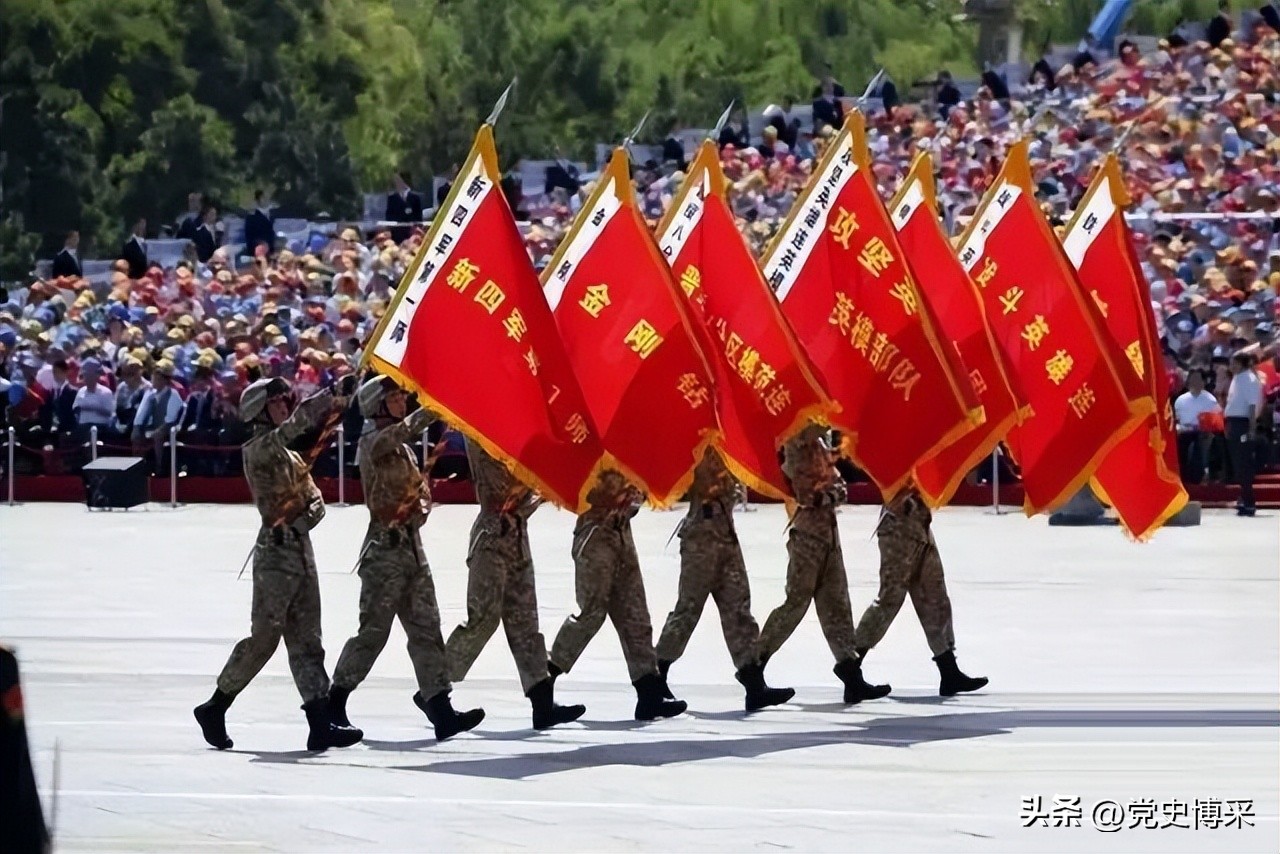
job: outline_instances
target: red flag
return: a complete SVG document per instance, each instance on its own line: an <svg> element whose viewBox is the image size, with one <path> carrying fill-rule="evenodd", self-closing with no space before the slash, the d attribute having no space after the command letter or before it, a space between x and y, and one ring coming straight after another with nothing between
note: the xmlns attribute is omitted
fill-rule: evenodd
<svg viewBox="0 0 1280 854"><path fill-rule="evenodd" d="M541 287L503 192L491 126L483 125L466 162L428 232L390 307L366 350L366 362L418 393L424 403L511 468L514 474L552 502L576 512L584 510L589 477L604 454L581 391L571 369Z"/></svg>
<svg viewBox="0 0 1280 854"><path fill-rule="evenodd" d="M926 304L922 302L893 227L872 181L862 115L855 111L848 116L773 244L764 263L764 274L776 291L785 315L820 373L824 388L842 409L830 417L834 426L849 434L850 457L872 478L888 501L908 482L916 462L968 431L979 413L967 409L960 383L950 370Z"/></svg>
<svg viewBox="0 0 1280 854"><path fill-rule="evenodd" d="M635 205L626 151L619 147L543 275L543 283L570 360L578 374L594 421L600 428L610 464L643 488L655 504L666 505L682 496L707 445L718 437L711 373L699 349L666 264Z"/></svg>
<svg viewBox="0 0 1280 854"><path fill-rule="evenodd" d="M1150 401L1128 393L1112 351L1115 346L1103 329L1099 309L1083 290L1059 242L1035 204L1026 141L1016 144L962 237L959 258L979 289L1013 387L1024 397L1018 403L1031 411L1009 436L1011 450L1022 468L1026 514L1055 510L1088 482L1099 462L1151 408Z"/></svg>
<svg viewBox="0 0 1280 854"><path fill-rule="evenodd" d="M988 456L1018 420L1017 403L985 315L979 291L957 259L938 219L932 161L926 152L917 157L903 185L888 207L902 246L917 276L922 298L928 303L944 340L950 343L973 393L984 410L984 421L916 465L914 475L920 493L933 507L947 504L967 473Z"/></svg>
<svg viewBox="0 0 1280 854"><path fill-rule="evenodd" d="M740 480L762 494L784 500L792 496L778 462L777 448L813 419L824 420L831 407L814 374L738 229L724 197L727 182L720 165L716 144L704 142L657 233L660 247L679 285L677 292L694 324L715 376L716 406L724 436L717 444L727 465Z"/></svg>
<svg viewBox="0 0 1280 854"><path fill-rule="evenodd" d="M1136 257L1123 212L1129 201L1117 159L1109 155L1076 211L1062 243L1084 286L1099 298L1106 325L1128 358L1120 367L1140 381L1155 410L1140 422L1099 464L1092 484L1104 501L1113 506L1126 530L1138 540L1145 540L1187 504L1188 496L1181 482L1176 439L1151 306L1148 287Z"/></svg>

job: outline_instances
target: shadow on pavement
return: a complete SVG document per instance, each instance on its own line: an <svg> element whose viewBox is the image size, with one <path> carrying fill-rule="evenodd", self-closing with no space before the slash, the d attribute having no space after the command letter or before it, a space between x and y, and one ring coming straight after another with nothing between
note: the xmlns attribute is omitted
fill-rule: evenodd
<svg viewBox="0 0 1280 854"><path fill-rule="evenodd" d="M800 732L767 733L741 738L721 739L689 738L578 746L569 749L517 755L445 760L420 765L386 766L393 769L497 779L518 780L580 769L607 766L653 767L726 758L753 758L768 754L839 743L897 747L1009 734L1019 729L1051 729L1180 728L1201 729L1280 727L1280 710L1186 710L1141 709L1137 710L1024 710L885 717L850 722L838 728ZM255 762L294 764L310 758L354 755L336 750L321 754L303 750L280 752L233 750L227 752L253 756ZM365 748L377 751L415 750L436 744L434 738L401 742L365 740ZM610 731L637 729L647 724L628 722L583 722L583 729ZM541 735L529 729L518 733L473 733L481 740L521 740ZM695 714L696 718L718 720L726 716L721 714ZM354 767L371 767L358 762L329 762Z"/></svg>
<svg viewBox="0 0 1280 854"><path fill-rule="evenodd" d="M906 747L934 742L1008 734L1019 729L1049 728L1074 729L1145 728L1280 728L1280 710L1141 710L1036 710L942 714L925 716L875 718L858 722L851 721L848 727L795 733L770 733L746 738L705 740L681 739L584 746L569 750L468 760L451 760L416 766L396 766L400 769L503 779L522 779L584 768L614 765L644 767L727 758L751 758L779 752L837 743Z"/></svg>

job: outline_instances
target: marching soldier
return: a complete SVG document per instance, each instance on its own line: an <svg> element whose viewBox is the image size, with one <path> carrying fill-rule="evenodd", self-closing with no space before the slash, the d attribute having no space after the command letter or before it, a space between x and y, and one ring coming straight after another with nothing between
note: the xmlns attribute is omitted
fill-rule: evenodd
<svg viewBox="0 0 1280 854"><path fill-rule="evenodd" d="M857 626L855 641L859 654L864 657L883 637L909 593L941 677L939 693L944 696L979 690L989 682L986 677L969 677L959 669L955 658L951 603L946 590L941 559L931 529L931 513L920 497L910 489L898 496L883 509L877 532L880 555L880 587L876 598L863 615Z"/></svg>
<svg viewBox="0 0 1280 854"><path fill-rule="evenodd" d="M750 587L733 519L737 483L716 451L708 447L694 473L694 481L689 493L689 510L679 529L681 562L678 598L664 625L656 650L660 671L665 679L672 663L682 655L702 613L708 594L716 601L726 643L736 670L736 677L746 690L745 707L748 712L787 702L795 695L791 688L770 688L765 682L757 648L759 629L750 609Z"/></svg>
<svg viewBox="0 0 1280 854"><path fill-rule="evenodd" d="M588 495L589 509L578 518L573 537L576 594L580 612L565 619L552 647L548 669L552 679L570 670L608 616L618 633L637 698L634 718L645 721L682 714L688 705L671 697L665 678L660 674L652 641L652 626L629 520L638 512L641 494L617 471L606 470Z"/></svg>
<svg viewBox="0 0 1280 854"><path fill-rule="evenodd" d="M833 671L844 685L844 702L851 704L888 695L888 685L869 685L862 677L860 656L856 650L847 578L838 531L836 509L845 499L846 491L823 437L825 429L812 423L785 444L783 469L791 483L798 505L791 522L785 601L769 615L758 642L761 662L765 664L793 632L813 602L825 637L837 663Z"/></svg>
<svg viewBox="0 0 1280 854"><path fill-rule="evenodd" d="M430 491L408 442L423 432L436 416L424 407L405 418L407 394L390 377L376 376L362 384L357 397L361 413L375 428L362 434L357 456L370 522L359 561L361 584L359 630L346 642L336 666L329 701L334 720L349 726L345 705L351 692L363 681L388 639L393 620L398 617L407 636L407 646L419 689L412 699L432 723L438 741L475 728L485 717L482 708L459 713L452 707L444 644L433 580L422 547L420 530L430 510Z"/></svg>
<svg viewBox="0 0 1280 854"><path fill-rule="evenodd" d="M364 733L331 718L328 706L329 679L324 668L319 590L315 560L309 533L325 515L325 504L309 472L329 434L342 417L350 391L336 395L326 389L301 402L291 414L292 399L288 382L278 377L254 381L243 392L239 406L241 419L255 431L243 448L244 468L262 523L254 548L251 635L237 643L218 679L213 697L193 710L206 741L215 748L228 749L234 746L225 729L225 713L232 702L270 659L283 636L289 655L289 661L310 729L307 746L310 751L359 743ZM289 447L294 444L306 444L305 453Z"/></svg>
<svg viewBox="0 0 1280 854"><path fill-rule="evenodd" d="M461 682L501 622L521 680L522 689L532 705L533 728L540 730L576 720L586 712L583 705L560 706L554 702L554 683L549 674L546 644L540 630L533 565L528 539L528 519L542 502L535 493L513 476L508 468L470 440L466 442L467 454L480 512L472 528L468 559L467 621L453 630L446 645L450 679Z"/></svg>

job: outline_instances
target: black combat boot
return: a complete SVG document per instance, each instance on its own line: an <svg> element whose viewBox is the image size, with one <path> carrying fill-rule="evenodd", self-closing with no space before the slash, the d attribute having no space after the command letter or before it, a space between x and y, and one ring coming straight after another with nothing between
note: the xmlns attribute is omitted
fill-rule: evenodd
<svg viewBox="0 0 1280 854"><path fill-rule="evenodd" d="M203 736L207 743L216 749L223 750L233 748L233 743L227 734L225 726L225 714L235 696L216 689L210 699L194 708L193 713L202 731Z"/></svg>
<svg viewBox="0 0 1280 854"><path fill-rule="evenodd" d="M361 741L364 733L359 729L338 724L330 716L328 697L323 697L309 702L302 706L310 728L306 749L313 751L319 751L334 747L345 747L353 745Z"/></svg>
<svg viewBox="0 0 1280 854"><path fill-rule="evenodd" d="M969 677L959 669L955 657L954 650L950 650L933 658L937 665L941 676L939 692L940 696L953 696L958 693L976 691L986 686L989 680L985 677Z"/></svg>
<svg viewBox="0 0 1280 854"><path fill-rule="evenodd" d="M329 698L329 712L331 720L336 724L343 727L351 727L352 725L347 717L346 708L347 699L351 693L351 689L341 688L335 685L330 688Z"/></svg>
<svg viewBox="0 0 1280 854"><path fill-rule="evenodd" d="M556 664L552 661L548 660L547 668L549 677L553 683L558 676L563 675L564 671Z"/></svg>
<svg viewBox="0 0 1280 854"><path fill-rule="evenodd" d="M674 700L675 698L668 685L666 684L669 671L674 662L670 660L663 660L659 659L658 662L659 671L664 683L664 697L670 700Z"/></svg>
<svg viewBox="0 0 1280 854"><path fill-rule="evenodd" d="M833 672L844 684L843 701L848 704L855 704L864 700L879 699L889 694L891 690L890 685L871 685L864 680L861 669L861 662L856 659L847 659L836 664Z"/></svg>
<svg viewBox="0 0 1280 854"><path fill-rule="evenodd" d="M414 694L413 701L425 714L433 726L437 740L442 741L462 732L471 730L485 718L485 711L479 708L461 712L456 711L451 704L449 691L445 690L438 693L428 700L424 700L420 691Z"/></svg>
<svg viewBox="0 0 1280 854"><path fill-rule="evenodd" d="M543 730L564 723L575 721L585 713L585 706L579 704L564 706L554 703L554 684L552 678L547 678L534 685L527 694L531 703L533 726L536 730Z"/></svg>
<svg viewBox="0 0 1280 854"><path fill-rule="evenodd" d="M794 689L788 688L772 688L766 684L762 667L758 664L745 666L735 674L736 679L746 688L745 710L751 712L770 706L778 705L788 702L794 695Z"/></svg>
<svg viewBox="0 0 1280 854"><path fill-rule="evenodd" d="M660 718L672 717L683 713L687 708L687 702L666 698L668 689L664 679L658 674L649 674L633 683L637 694L637 703L635 711L635 720L650 721Z"/></svg>

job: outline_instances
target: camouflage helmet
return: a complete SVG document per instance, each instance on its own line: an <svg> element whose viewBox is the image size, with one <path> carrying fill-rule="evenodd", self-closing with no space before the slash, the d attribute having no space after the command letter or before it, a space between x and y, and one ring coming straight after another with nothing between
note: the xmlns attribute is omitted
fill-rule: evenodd
<svg viewBox="0 0 1280 854"><path fill-rule="evenodd" d="M288 382L280 377L258 379L246 387L240 399L239 410L241 420L247 423L256 420L263 412L269 399L279 395L288 393L290 389Z"/></svg>
<svg viewBox="0 0 1280 854"><path fill-rule="evenodd" d="M357 398L360 411L365 418L376 418L381 412L381 407L387 395L398 387L393 378L383 375L375 375L361 386L358 391Z"/></svg>

